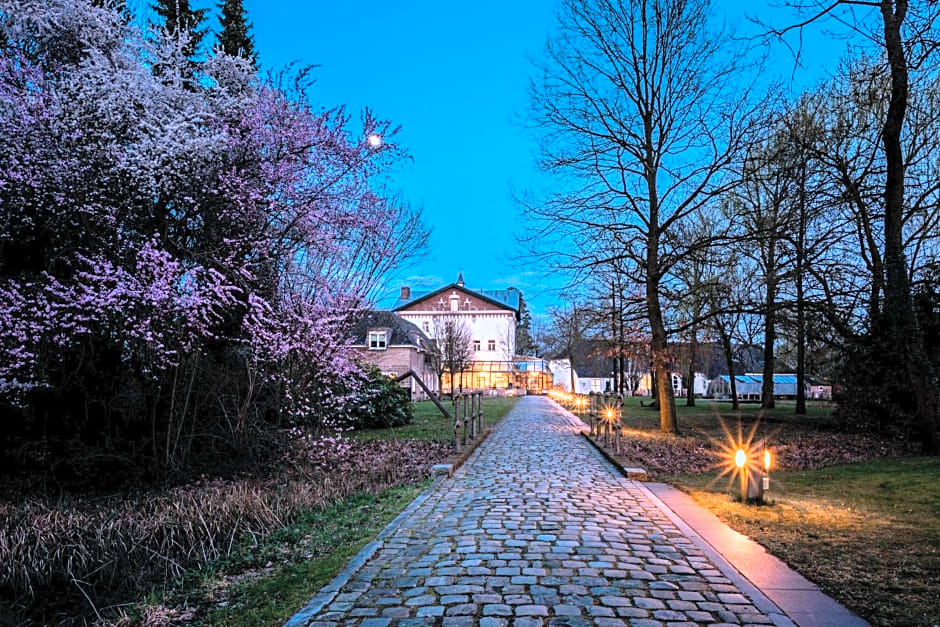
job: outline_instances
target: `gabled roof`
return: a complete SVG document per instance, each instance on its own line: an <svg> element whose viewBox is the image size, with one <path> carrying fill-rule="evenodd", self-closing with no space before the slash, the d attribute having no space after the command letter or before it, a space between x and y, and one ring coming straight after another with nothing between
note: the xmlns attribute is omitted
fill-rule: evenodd
<svg viewBox="0 0 940 627"><path fill-rule="evenodd" d="M377 310L366 312L353 328L352 333L352 344L362 346L367 344L367 336L370 330L379 329L387 329L391 332L388 341L388 346L396 346L407 345L422 349L429 345L430 341L418 326L402 318L392 311L382 311Z"/></svg>
<svg viewBox="0 0 940 627"><path fill-rule="evenodd" d="M472 290L466 287L460 282L455 282L432 291L426 292L413 292L410 298L406 299L399 298L392 308L393 311L397 311L409 305L438 295L450 290L457 290L470 294L490 303L499 308L510 309L518 315L520 306L520 292L514 288L503 290Z"/></svg>

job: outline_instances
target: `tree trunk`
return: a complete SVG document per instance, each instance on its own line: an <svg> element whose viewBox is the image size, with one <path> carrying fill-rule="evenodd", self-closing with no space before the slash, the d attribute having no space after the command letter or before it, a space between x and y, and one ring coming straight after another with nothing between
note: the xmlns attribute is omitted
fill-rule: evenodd
<svg viewBox="0 0 940 627"><path fill-rule="evenodd" d="M573 351L571 346L569 346L568 351L569 368L570 388L570 393L575 393L575 373L573 361Z"/></svg>
<svg viewBox="0 0 940 627"><path fill-rule="evenodd" d="M884 225L885 253L884 260L886 273L884 323L891 337L892 350L898 351L905 365L906 375L914 401L913 405L919 420L918 428L922 451L929 455L937 451L937 388L924 345L923 336L914 312L903 244L903 224L905 163L901 143L908 98L908 71L900 28L906 16L908 0L882 1L881 6L887 55L891 73L891 97L882 132L886 160L885 203Z"/></svg>
<svg viewBox="0 0 940 627"><path fill-rule="evenodd" d="M611 345L613 350L612 361L613 386L611 390L614 393L618 388L619 357L617 346L617 337L618 339L617 323L616 288L614 279L612 276L610 285L611 327Z"/></svg>
<svg viewBox="0 0 940 627"><path fill-rule="evenodd" d="M726 365L729 373L729 379L733 410L739 410L740 406L737 393L732 348L729 334L721 326L719 321L719 332L726 361Z"/></svg>
<svg viewBox="0 0 940 627"><path fill-rule="evenodd" d="M800 415L806 415L805 372L805 353L806 345L804 287L805 244L806 224L806 214L805 191L806 183L805 160L801 168L799 222L795 249L796 257L796 289L797 327L796 332L797 354L796 377L797 381L795 414Z"/></svg>
<svg viewBox="0 0 940 627"><path fill-rule="evenodd" d="M620 384L619 391L620 394L625 394L626 390L626 352L624 338L624 322L623 318L624 310L622 293L618 310L619 334L618 345L619 367Z"/></svg>
<svg viewBox="0 0 940 627"><path fill-rule="evenodd" d="M694 386L695 384L695 364L697 352L697 327L693 324L691 330L689 349L689 362L686 405L690 407L695 407L695 402Z"/></svg>
<svg viewBox="0 0 940 627"><path fill-rule="evenodd" d="M774 371L774 354L776 307L776 267L774 263L774 257L776 253L775 241L772 237L768 245L768 256L766 266L766 288L763 355L764 360L763 371L761 407L767 409L776 407L773 395L774 387L773 375Z"/></svg>
<svg viewBox="0 0 940 627"><path fill-rule="evenodd" d="M648 313L651 329L651 352L653 363L653 369L657 382L657 397L660 414L660 427L662 432L677 434L678 430L674 393L670 380L671 373L668 367L667 338L664 323L661 312L658 291L658 281L647 277L647 291Z"/></svg>

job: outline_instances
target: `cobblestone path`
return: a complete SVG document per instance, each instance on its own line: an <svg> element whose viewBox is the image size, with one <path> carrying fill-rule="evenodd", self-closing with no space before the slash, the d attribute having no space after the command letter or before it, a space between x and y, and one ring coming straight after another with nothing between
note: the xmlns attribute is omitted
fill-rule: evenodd
<svg viewBox="0 0 940 627"><path fill-rule="evenodd" d="M649 625L771 623L652 502L635 482L623 478L581 438L558 407L543 397L525 397L454 477L442 483L344 586L334 600L313 617L311 625L358 625L362 627L389 625Z"/></svg>

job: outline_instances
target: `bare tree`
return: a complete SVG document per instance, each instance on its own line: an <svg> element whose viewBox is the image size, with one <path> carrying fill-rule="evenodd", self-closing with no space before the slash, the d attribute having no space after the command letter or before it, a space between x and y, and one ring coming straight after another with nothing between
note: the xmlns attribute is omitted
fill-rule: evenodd
<svg viewBox="0 0 940 627"><path fill-rule="evenodd" d="M910 138L905 129L912 99L912 74L933 66L938 40L936 29L940 6L937 2L910 2L906 0L827 0L790 3L800 10L805 18L802 22L774 32L782 36L793 30L801 31L808 24L830 18L845 24L881 48L886 62L883 72L887 107L880 119L880 134L885 172L883 191L883 232L884 304L879 316L872 321L874 333L890 370L892 361L898 361L894 372L888 372L886 379L905 380L911 397L910 410L917 417L922 451L929 453L937 451L938 392L937 378L927 354L924 338L914 309L907 251L905 247L905 224L909 199L907 192L909 162L905 153L905 146ZM894 401L903 405L908 404L900 394ZM870 19L872 13L880 14L877 23Z"/></svg>
<svg viewBox="0 0 940 627"><path fill-rule="evenodd" d="M436 316L433 325L434 341L433 356L432 360L439 378L439 389L443 390L443 374L447 372L450 376L452 394L458 389L463 389L463 375L472 358L471 334L470 330L459 316Z"/></svg>
<svg viewBox="0 0 940 627"><path fill-rule="evenodd" d="M542 167L559 174L563 189L544 201L527 203L528 214L545 225L532 238L555 244L555 252L567 246L575 252L559 254L570 267L583 269L615 259L630 267L631 278L644 286L653 370L658 382L670 381L670 364L661 289L675 263L687 252L671 236L677 225L732 183L724 170L739 149L748 91L744 72L737 65L744 58L727 33L712 31L708 20L712 6L708 0L564 0L558 35L548 44L546 60L539 65L540 77L532 86L533 125L542 133ZM661 430L669 432L679 431L671 385L658 385Z"/></svg>
<svg viewBox="0 0 940 627"><path fill-rule="evenodd" d="M575 392L575 369L574 358L576 348L584 337L584 332L589 318L587 308L576 302L572 302L568 306L549 309L548 312L557 350L569 360L570 391Z"/></svg>

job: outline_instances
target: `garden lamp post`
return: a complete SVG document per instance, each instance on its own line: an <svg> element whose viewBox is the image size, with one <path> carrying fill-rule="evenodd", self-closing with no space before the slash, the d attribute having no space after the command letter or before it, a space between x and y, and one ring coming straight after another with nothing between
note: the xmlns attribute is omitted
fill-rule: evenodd
<svg viewBox="0 0 940 627"><path fill-rule="evenodd" d="M741 500L745 503L763 503L764 492L769 486L769 476L765 473L769 471L771 457L769 451L765 450L763 456L764 473L755 472L751 468L751 460L749 452L743 447L737 449L734 454L734 462L739 475Z"/></svg>

